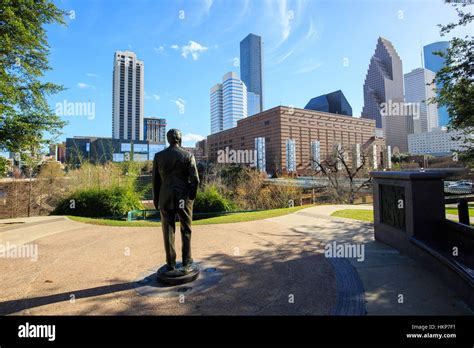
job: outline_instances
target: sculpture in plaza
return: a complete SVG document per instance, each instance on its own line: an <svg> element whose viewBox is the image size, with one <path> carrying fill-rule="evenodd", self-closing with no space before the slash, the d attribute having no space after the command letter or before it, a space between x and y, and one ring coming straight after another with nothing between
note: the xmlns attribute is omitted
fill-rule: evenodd
<svg viewBox="0 0 474 348"><path fill-rule="evenodd" d="M191 253L192 217L194 199L195 199L199 182L199 177L194 155L186 151L181 147L182 137L181 132L176 129L170 129L167 133L168 147L164 150L155 154L153 165L152 186L154 207L160 212L166 258L166 265L160 268L157 273L158 281L171 285L184 283L195 280L199 275L199 268L193 261ZM182 244L182 265L176 263L175 239L176 216L179 218Z"/></svg>

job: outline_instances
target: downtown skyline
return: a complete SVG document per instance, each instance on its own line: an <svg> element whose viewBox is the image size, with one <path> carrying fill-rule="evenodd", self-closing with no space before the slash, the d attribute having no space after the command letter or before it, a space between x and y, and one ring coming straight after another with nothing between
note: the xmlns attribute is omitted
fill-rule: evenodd
<svg viewBox="0 0 474 348"><path fill-rule="evenodd" d="M352 106L354 116L360 116L363 103L363 82L378 35L386 37L394 44L402 60L404 73L421 66L421 46L451 37L440 38L437 24L455 20L455 9L443 3L421 1L409 2L393 2L383 5L373 1L350 2L340 1L351 15L338 12L338 5L324 1L286 1L250 2L237 0L232 2L212 1L196 1L163 3L158 1L119 2L128 5L121 8L113 7L110 2L68 1L56 2L61 8L74 10L74 18L68 19L68 27L52 27L48 31L51 49L50 61L52 69L45 77L69 89L50 98L51 107L66 100L70 102L95 102L95 117L63 116L70 123L64 129L62 139L76 135L93 135L110 137L111 103L112 95L111 60L116 50L131 50L146 64L144 117L167 118L168 128L181 128L187 147L210 134L209 113L209 88L227 71L233 71L240 75L239 56L239 41L251 32L261 36L264 44L265 109L280 105L303 107L313 97L341 89ZM130 21L123 31L119 25L124 18Z"/></svg>

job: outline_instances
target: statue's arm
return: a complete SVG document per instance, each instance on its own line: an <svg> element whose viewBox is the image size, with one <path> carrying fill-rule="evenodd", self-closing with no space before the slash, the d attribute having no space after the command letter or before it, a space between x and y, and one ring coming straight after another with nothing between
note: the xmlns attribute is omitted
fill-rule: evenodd
<svg viewBox="0 0 474 348"><path fill-rule="evenodd" d="M199 181L199 176L198 172L194 155L191 154L190 161L189 169L190 185L191 185L190 190L190 194L189 198L193 201L196 197Z"/></svg>
<svg viewBox="0 0 474 348"><path fill-rule="evenodd" d="M161 178L158 171L157 160L156 155L156 153L153 161L152 180L152 191L153 201L154 205L157 210L159 209L159 195L161 184Z"/></svg>

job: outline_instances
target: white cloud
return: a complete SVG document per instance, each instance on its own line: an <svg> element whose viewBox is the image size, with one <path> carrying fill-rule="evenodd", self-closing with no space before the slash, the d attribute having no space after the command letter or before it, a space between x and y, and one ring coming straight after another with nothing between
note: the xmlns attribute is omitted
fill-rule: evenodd
<svg viewBox="0 0 474 348"><path fill-rule="evenodd" d="M295 16L298 20L298 14L295 14L295 10L289 7L287 0L266 0L265 5L264 11L266 20L271 22L274 29L273 31L278 35L274 49L278 48L280 46L287 41L292 31L292 25L295 21Z"/></svg>
<svg viewBox="0 0 474 348"><path fill-rule="evenodd" d="M177 50L179 49L179 46L175 44L174 44L170 46L172 47L170 48Z"/></svg>
<svg viewBox="0 0 474 348"><path fill-rule="evenodd" d="M202 9L204 13L204 15L208 16L210 12L210 10L213 4L213 0L204 0L203 4L203 8Z"/></svg>
<svg viewBox="0 0 474 348"><path fill-rule="evenodd" d="M194 10L193 11L193 16L189 18L191 20L191 24L194 26L198 25L207 19L210 15L211 8L213 5L214 0L201 0L199 1L193 1L194 3L198 3Z"/></svg>
<svg viewBox="0 0 474 348"><path fill-rule="evenodd" d="M77 82L77 87L81 89L95 89L95 86L84 83L83 82L79 82L78 84Z"/></svg>
<svg viewBox="0 0 474 348"><path fill-rule="evenodd" d="M183 135L182 139L183 141L184 142L195 142L200 141L204 139L205 139L205 137L201 135L197 134L190 133Z"/></svg>
<svg viewBox="0 0 474 348"><path fill-rule="evenodd" d="M310 24L307 33L304 38L304 40L310 40L314 38L318 37L318 31L315 25L314 26L313 18L310 18Z"/></svg>
<svg viewBox="0 0 474 348"><path fill-rule="evenodd" d="M302 31L298 29L307 22L308 16L311 16L311 10L308 8L312 1L304 0L295 1L285 0L265 0L264 16L261 21L267 26L272 26L272 33L265 36L268 43L266 51L269 54L276 53L280 47L288 43L290 37ZM315 26L311 22L309 31L306 35L308 39L314 36L316 30Z"/></svg>
<svg viewBox="0 0 474 348"><path fill-rule="evenodd" d="M91 77L98 77L99 75L92 73L86 73L86 76Z"/></svg>
<svg viewBox="0 0 474 348"><path fill-rule="evenodd" d="M294 16L294 11L289 9L285 0L282 0L278 2L278 4L280 17L281 33L281 41L284 42L287 40L290 34L291 30L291 24L292 16Z"/></svg>
<svg viewBox="0 0 474 348"><path fill-rule="evenodd" d="M294 53L295 49L294 47L293 49L292 49L284 55L282 57L278 58L276 62L277 64L281 64L283 62Z"/></svg>
<svg viewBox="0 0 474 348"><path fill-rule="evenodd" d="M302 67L294 72L296 74L301 74L310 72L315 70L321 67L324 64L321 62L317 62L315 63L310 63Z"/></svg>
<svg viewBox="0 0 474 348"><path fill-rule="evenodd" d="M176 99L178 100L169 100L172 102L177 105L180 114L184 114L185 109L185 105L186 101L184 99L180 98Z"/></svg>
<svg viewBox="0 0 474 348"><path fill-rule="evenodd" d="M170 101L174 103L178 106L185 106L183 105L187 102L181 98L176 99L178 100L172 100Z"/></svg>
<svg viewBox="0 0 474 348"><path fill-rule="evenodd" d="M164 46L160 46L157 48L158 47L153 47L154 51L158 53L163 53L164 51Z"/></svg>
<svg viewBox="0 0 474 348"><path fill-rule="evenodd" d="M147 99L152 99L152 98L157 101L161 100L160 99L160 96L156 94L151 94L151 95L146 91L144 91L144 98Z"/></svg>
<svg viewBox="0 0 474 348"><path fill-rule="evenodd" d="M184 58L187 58L188 55L191 55L193 60L198 60L200 53L201 53L208 50L208 47L203 46L200 44L194 41L190 40L188 45L185 45L181 47L181 53Z"/></svg>
<svg viewBox="0 0 474 348"><path fill-rule="evenodd" d="M306 48L313 41L318 38L319 34L317 29L314 23L313 18L310 18L310 22L306 34L298 39L290 50L286 53L280 56L275 58L274 63L279 65L292 55L296 51L300 52Z"/></svg>

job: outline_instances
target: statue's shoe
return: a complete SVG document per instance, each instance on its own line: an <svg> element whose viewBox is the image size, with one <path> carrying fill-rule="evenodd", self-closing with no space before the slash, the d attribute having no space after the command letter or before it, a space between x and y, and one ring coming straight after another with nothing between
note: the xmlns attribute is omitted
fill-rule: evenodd
<svg viewBox="0 0 474 348"><path fill-rule="evenodd" d="M182 271L186 274L190 273L197 269L197 268L196 264L192 263L188 263L190 264L187 264L182 267Z"/></svg>
<svg viewBox="0 0 474 348"><path fill-rule="evenodd" d="M183 275L183 271L179 269L174 268L169 270L163 273L165 274L165 275L169 277L178 277Z"/></svg>

